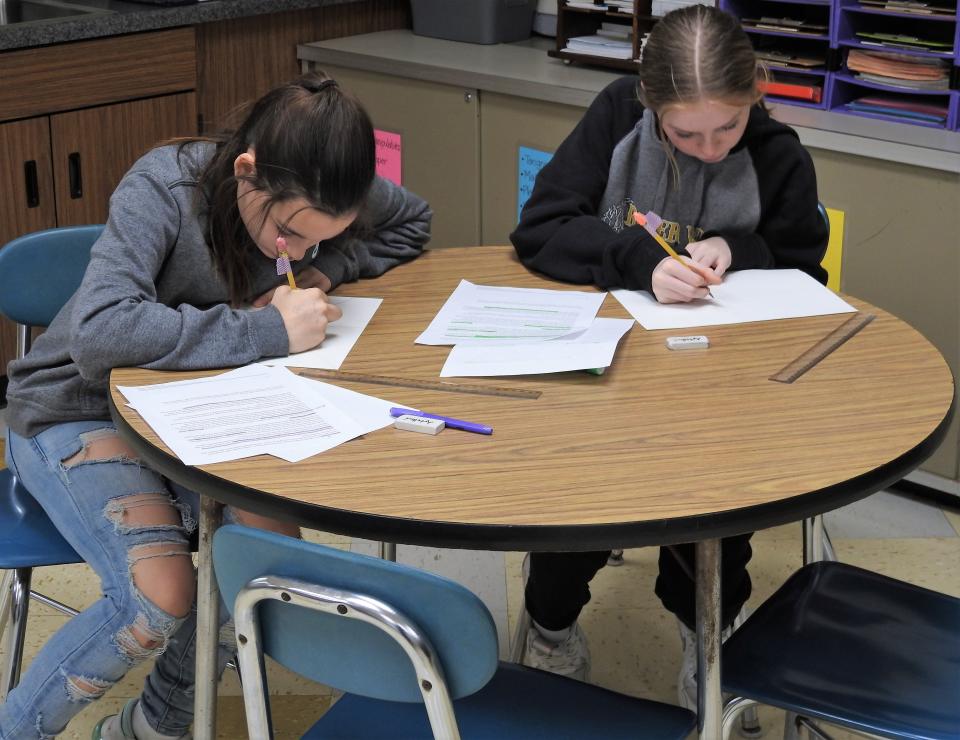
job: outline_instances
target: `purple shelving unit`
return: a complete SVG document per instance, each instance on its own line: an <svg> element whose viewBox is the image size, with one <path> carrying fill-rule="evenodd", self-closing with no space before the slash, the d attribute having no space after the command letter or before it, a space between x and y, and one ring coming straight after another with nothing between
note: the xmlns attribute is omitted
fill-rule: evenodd
<svg viewBox="0 0 960 740"><path fill-rule="evenodd" d="M824 110L829 94L829 67L831 56L831 41L833 16L831 0L720 0L719 7L743 19L759 19L764 18L787 19L804 25L794 31L755 27L748 22L743 26L757 50L822 60L822 65L815 67L792 67L768 61L768 66L773 82L782 82L820 87L821 101L815 102L769 93L765 96L772 102Z"/></svg>
<svg viewBox="0 0 960 740"><path fill-rule="evenodd" d="M906 12L900 7L885 7L853 0L719 0L719 7L743 19L770 18L790 19L807 25L826 26L826 32L813 28L809 34L756 28L749 21L744 27L758 51L767 50L825 60L823 67L802 69L768 64L774 81L802 82L807 79L822 84L822 97L819 103L767 94L772 102L830 110L834 112L935 128L960 130L960 68L960 21L959 0L922 0L929 5L947 8L947 13ZM877 52L891 52L928 60L942 60L952 71L950 89L934 90L884 84L862 79L846 67L850 49ZM846 105L864 96L891 101L894 106L912 103L937 106L945 111L945 119L941 122L905 117L881 112L851 110ZM898 46L863 34L892 34L943 44L933 47L918 44Z"/></svg>

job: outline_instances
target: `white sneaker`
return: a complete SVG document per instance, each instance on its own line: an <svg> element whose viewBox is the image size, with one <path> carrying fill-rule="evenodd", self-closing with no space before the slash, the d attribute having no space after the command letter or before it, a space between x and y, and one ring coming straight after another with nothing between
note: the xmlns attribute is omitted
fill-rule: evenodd
<svg viewBox="0 0 960 740"><path fill-rule="evenodd" d="M681 706L692 711L697 712L697 666L696 633L688 628L679 618L677 622L680 634L683 656L677 684L678 701ZM721 642L725 642L746 620L750 613L745 605L735 618L732 624L721 633Z"/></svg>
<svg viewBox="0 0 960 740"><path fill-rule="evenodd" d="M535 626L531 626L527 632L522 662L526 666L586 682L589 676L590 664L590 652L585 635L577 622L572 625L569 636L558 644L551 642L540 633Z"/></svg>

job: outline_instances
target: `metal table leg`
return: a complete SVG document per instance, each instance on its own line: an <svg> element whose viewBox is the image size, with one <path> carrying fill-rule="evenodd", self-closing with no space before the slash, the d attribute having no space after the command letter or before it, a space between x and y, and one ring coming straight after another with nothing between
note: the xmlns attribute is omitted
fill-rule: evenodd
<svg viewBox="0 0 960 740"><path fill-rule="evenodd" d="M217 673L217 660L219 636L219 608L220 596L213 570L212 552L213 536L222 521L222 504L208 497L201 497L201 507L199 527L196 656L195 712L193 735L196 740L214 740L216 735Z"/></svg>
<svg viewBox="0 0 960 740"><path fill-rule="evenodd" d="M696 542L696 609L697 631L698 699L698 740L720 740L722 731L722 708L720 655L721 637L721 607L720 596L721 574L721 551L719 538Z"/></svg>

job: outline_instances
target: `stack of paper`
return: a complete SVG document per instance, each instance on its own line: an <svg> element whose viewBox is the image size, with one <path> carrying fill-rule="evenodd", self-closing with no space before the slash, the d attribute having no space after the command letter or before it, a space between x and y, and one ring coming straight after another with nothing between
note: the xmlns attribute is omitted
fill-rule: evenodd
<svg viewBox="0 0 960 740"><path fill-rule="evenodd" d="M334 447L358 436L392 424L389 408L398 404L296 376L285 368L252 365L207 378L133 387L118 387L131 405L181 461L189 465L204 465L263 454L269 454L291 462L296 462Z"/></svg>
<svg viewBox="0 0 960 740"><path fill-rule="evenodd" d="M488 376L534 374L607 367L611 362L618 342L633 324L632 320L595 318L606 293L482 286L462 280L428 327L415 341L421 344L454 345L441 372L442 377Z"/></svg>
<svg viewBox="0 0 960 740"><path fill-rule="evenodd" d="M570 37L564 50L571 53L617 59L630 59L633 55L632 42L603 35L598 33L588 36Z"/></svg>
<svg viewBox="0 0 960 740"><path fill-rule="evenodd" d="M888 95L874 95L861 97L844 104L845 108L851 111L878 114L891 117L945 125L948 115L948 108L946 102L939 104L927 98L919 99L915 97Z"/></svg>
<svg viewBox="0 0 960 740"><path fill-rule="evenodd" d="M916 89L947 90L949 86L950 67L947 60L890 52L880 52L850 49L847 58L847 69L857 73L858 78L887 85Z"/></svg>

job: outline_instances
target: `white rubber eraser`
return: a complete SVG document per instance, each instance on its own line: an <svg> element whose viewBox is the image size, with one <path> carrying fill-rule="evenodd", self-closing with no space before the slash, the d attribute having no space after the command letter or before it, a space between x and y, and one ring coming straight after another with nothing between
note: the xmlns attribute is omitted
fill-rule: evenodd
<svg viewBox="0 0 960 740"><path fill-rule="evenodd" d="M401 430L417 432L426 434L435 435L444 429L446 423L442 420L412 415L403 415L396 418L394 422L394 427Z"/></svg>
<svg viewBox="0 0 960 740"><path fill-rule="evenodd" d="M709 340L707 336L701 335L695 335L693 336L672 336L666 338L666 346L672 350L694 349L709 348Z"/></svg>

